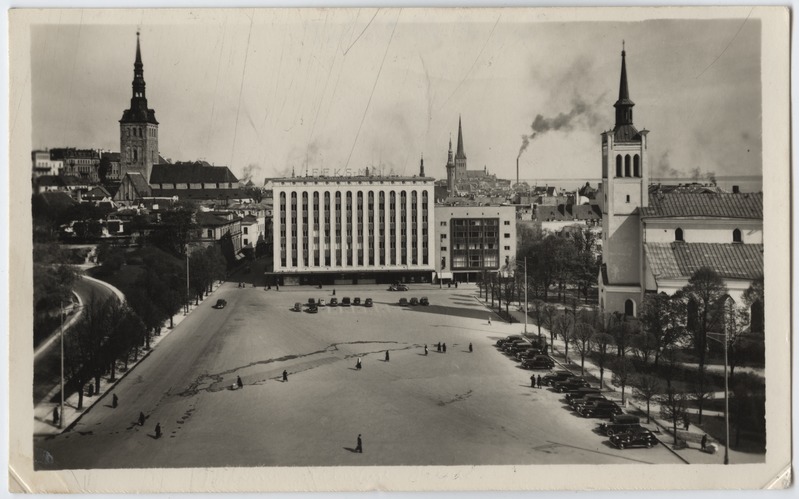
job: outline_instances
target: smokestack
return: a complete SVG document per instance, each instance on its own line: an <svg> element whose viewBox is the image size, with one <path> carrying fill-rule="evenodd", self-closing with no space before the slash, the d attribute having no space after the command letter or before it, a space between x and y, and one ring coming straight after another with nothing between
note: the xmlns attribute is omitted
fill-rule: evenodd
<svg viewBox="0 0 799 499"><path fill-rule="evenodd" d="M369 167L366 167L365 170L365 176L368 177L369 177Z"/></svg>
<svg viewBox="0 0 799 499"><path fill-rule="evenodd" d="M423 156L422 154L420 161L420 177L425 177L424 168L424 163Z"/></svg>
<svg viewBox="0 0 799 499"><path fill-rule="evenodd" d="M516 184L518 187L519 183L519 157L517 157L516 164Z"/></svg>
<svg viewBox="0 0 799 499"><path fill-rule="evenodd" d="M736 194L740 193L740 190L738 185L733 185L732 187L732 191L735 195Z"/></svg>

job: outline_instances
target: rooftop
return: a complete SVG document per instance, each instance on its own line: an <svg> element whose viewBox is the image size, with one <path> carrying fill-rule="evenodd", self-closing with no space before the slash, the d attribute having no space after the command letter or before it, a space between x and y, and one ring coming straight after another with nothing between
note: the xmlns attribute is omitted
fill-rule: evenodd
<svg viewBox="0 0 799 499"><path fill-rule="evenodd" d="M434 183L435 179L431 177L407 176L383 176L371 175L369 176L361 175L355 176L321 176L270 178L266 182L292 183L300 184L317 183L364 183L409 182Z"/></svg>
<svg viewBox="0 0 799 499"><path fill-rule="evenodd" d="M233 174L227 166L211 166L204 162L196 162L192 163L160 164L154 165L150 177L150 184L201 183L237 183L238 179Z"/></svg>
<svg viewBox="0 0 799 499"><path fill-rule="evenodd" d="M660 190L654 190L650 195L650 206L640 209L642 218L665 217L702 217L725 218L763 219L763 202L762 193L731 193L713 192L709 190L701 192L685 192L678 190L667 192Z"/></svg>
<svg viewBox="0 0 799 499"><path fill-rule="evenodd" d="M688 278L701 267L708 267L714 270L723 278L742 279L754 279L763 275L763 244L750 244L732 243L724 244L671 242L673 243L645 243L646 259L652 272L656 279Z"/></svg>

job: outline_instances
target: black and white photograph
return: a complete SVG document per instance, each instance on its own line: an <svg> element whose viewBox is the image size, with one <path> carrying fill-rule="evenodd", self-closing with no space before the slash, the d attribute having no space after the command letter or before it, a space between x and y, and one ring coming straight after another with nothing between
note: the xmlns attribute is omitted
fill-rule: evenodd
<svg viewBox="0 0 799 499"><path fill-rule="evenodd" d="M578 9L514 8L92 9L10 10L11 292L10 312L10 489L31 492L161 492L331 490L739 489L782 488L790 484L790 304L789 11L783 7L731 7Z"/></svg>

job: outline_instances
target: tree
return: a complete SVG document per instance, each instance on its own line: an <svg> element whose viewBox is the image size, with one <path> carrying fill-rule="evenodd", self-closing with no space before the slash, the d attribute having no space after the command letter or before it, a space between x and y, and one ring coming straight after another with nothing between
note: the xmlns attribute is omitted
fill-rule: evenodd
<svg viewBox="0 0 799 499"><path fill-rule="evenodd" d="M541 327L544 316L545 303L539 299L535 299L531 301L531 303L533 316L535 320L537 326L538 332L538 336L541 337Z"/></svg>
<svg viewBox="0 0 799 499"><path fill-rule="evenodd" d="M73 382L81 392L78 409L82 409L82 387L94 377L96 393L100 388L100 379L105 367L105 345L107 338L108 319L112 305L108 301L102 304L93 293L84 306L83 312L80 318L65 337L65 348L68 354L66 363Z"/></svg>
<svg viewBox="0 0 799 499"><path fill-rule="evenodd" d="M569 357L568 352L571 341L572 329L574 324L574 320L572 316L564 312L562 312L556 316L552 330L554 334L557 334L563 340L565 349L564 354L566 361L569 362Z"/></svg>
<svg viewBox="0 0 799 499"><path fill-rule="evenodd" d="M571 335L573 343L580 354L581 360L581 375L584 375L584 362L586 355L590 353L593 347L592 340L595 332L595 328L592 324L584 322L578 322L574 327Z"/></svg>
<svg viewBox="0 0 799 499"><path fill-rule="evenodd" d="M664 362L663 368L664 376L668 387L671 387L675 372L679 362L678 350L674 347L669 347L663 351L661 358Z"/></svg>
<svg viewBox="0 0 799 499"><path fill-rule="evenodd" d="M751 315L751 324L750 328L752 333L764 334L764 305L765 301L764 292L764 279L762 275L753 281L749 288L743 294L743 303L750 309Z"/></svg>
<svg viewBox="0 0 799 499"><path fill-rule="evenodd" d="M600 379L599 388L602 389L604 381L604 370L609 360L609 353L608 349L614 345L614 338L609 334L601 332L597 332L591 337L590 341L594 346L596 364L600 371Z"/></svg>
<svg viewBox="0 0 799 499"><path fill-rule="evenodd" d="M625 404L625 392L626 386L628 386L635 375L635 368L629 358L625 357L617 357L611 364L611 368L613 372L612 379L613 384L621 387L622 399L622 404Z"/></svg>
<svg viewBox="0 0 799 499"><path fill-rule="evenodd" d="M739 373L731 387L732 395L730 399L730 419L735 428L735 445L738 446L740 442L741 430L744 429L748 432L760 436L765 440L765 385L762 379L751 373Z"/></svg>
<svg viewBox="0 0 799 499"><path fill-rule="evenodd" d="M166 252L178 257L185 256L185 251L191 236L192 232L196 230L196 224L194 220L194 214L196 210L193 204L186 202L182 202L165 211L160 214L160 222L152 226L153 232L150 237L151 243Z"/></svg>
<svg viewBox="0 0 799 499"><path fill-rule="evenodd" d="M654 356L658 346L657 338L653 335L647 332L642 332L633 336L631 342L635 356L641 362L644 367L648 364L650 358Z"/></svg>
<svg viewBox="0 0 799 499"><path fill-rule="evenodd" d="M698 417L698 423L702 425L703 417L702 409L707 401L712 399L714 394L712 390L705 381L701 381L697 377L690 385L690 397L696 401L699 410Z"/></svg>
<svg viewBox="0 0 799 499"><path fill-rule="evenodd" d="M634 390L634 395L641 400L646 401L647 413L647 423L650 423L650 402L662 391L662 382L657 376L642 373L633 376L631 380L631 384Z"/></svg>
<svg viewBox="0 0 799 499"><path fill-rule="evenodd" d="M655 338L656 346L654 354L655 366L658 366L661 353L666 349L678 343L686 336L686 303L680 291L672 297L662 292L655 294L649 294L645 296L642 308L641 319L642 330Z"/></svg>
<svg viewBox="0 0 799 499"><path fill-rule="evenodd" d="M661 407L661 414L664 419L672 423L674 439L674 445L677 446L677 426L679 422L682 422L687 414L686 409L686 399L685 394L677 391L673 386L669 386L664 394L657 397Z"/></svg>
<svg viewBox="0 0 799 499"><path fill-rule="evenodd" d="M722 300L727 293L727 289L722 278L713 270L707 267L702 267L694 273L683 290L688 300L688 328L693 340L693 344L698 356L699 369L697 380L697 391L705 391L705 377L707 346L707 333L718 330L723 314L718 313L718 308L723 305ZM699 418L701 423L703 406L701 398L698 402Z"/></svg>
<svg viewBox="0 0 799 499"><path fill-rule="evenodd" d="M733 379L735 368L741 364L747 351L751 345L749 338L753 335L749 334L750 328L750 318L746 308L738 307L732 299L728 297L725 301L722 310L723 316L721 320L724 333L724 338L727 342L727 354L729 366L729 376Z"/></svg>
<svg viewBox="0 0 799 499"><path fill-rule="evenodd" d="M554 345L554 339L556 326L556 322L558 315L558 310L555 306L551 305L545 305L542 312L542 316L544 325L550 332L550 345Z"/></svg>

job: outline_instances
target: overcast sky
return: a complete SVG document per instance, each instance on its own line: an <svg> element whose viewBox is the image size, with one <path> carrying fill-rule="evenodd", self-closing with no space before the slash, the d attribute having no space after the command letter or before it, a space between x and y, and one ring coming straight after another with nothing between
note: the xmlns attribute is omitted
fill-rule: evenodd
<svg viewBox="0 0 799 499"><path fill-rule="evenodd" d="M33 144L35 148L72 146L120 150L118 121L130 101L137 28L140 34L148 101L159 121L159 152L174 161L203 159L217 165L228 165L239 177L250 171L258 184L266 177L319 168L382 168L383 173L417 174L420 154L424 154L427 176L444 177L449 136L457 140L458 115L462 116L468 169L484 168L505 178L515 178L515 162L525 135L535 134L520 159L522 179L597 178L601 175L600 133L614 125L614 103L618 96L621 42L626 39L628 79L636 127L650 129L648 154L653 176L688 174L694 167L720 175L761 175L760 21L748 20L540 23L497 9L458 23L418 10L244 10L202 14L202 22L165 24L156 11L145 12L129 24L83 24L54 17L33 29L31 43L33 119Z"/></svg>

